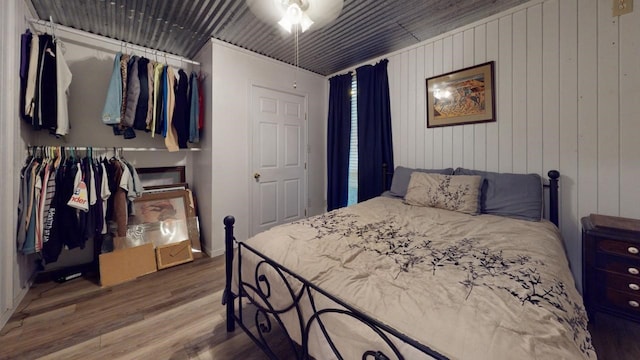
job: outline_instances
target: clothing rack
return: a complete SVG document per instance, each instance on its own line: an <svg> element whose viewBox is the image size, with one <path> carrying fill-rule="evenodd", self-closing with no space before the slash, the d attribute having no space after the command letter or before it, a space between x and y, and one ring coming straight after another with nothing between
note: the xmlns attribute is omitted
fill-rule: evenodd
<svg viewBox="0 0 640 360"><path fill-rule="evenodd" d="M165 148L147 147L104 147L82 146L70 146L48 145L31 145L27 147L29 151L34 150L40 149L40 150L49 148L50 149L66 149L84 151L94 150L97 151L138 152L165 151L169 150ZM184 148L178 150L178 152L185 151L201 151L201 148Z"/></svg>
<svg viewBox="0 0 640 360"><path fill-rule="evenodd" d="M41 255L35 260L38 271L37 277L38 281L65 281L80 276L84 273L94 273L98 271L99 265L99 257L104 239L104 235L90 230L91 234L87 240L93 242L93 251L92 258L89 262L46 269L44 264L45 258ZM108 155L126 161L122 155L123 151L127 149L134 151L164 150L159 148L134 148L112 147L70 146L61 146L31 145L27 147L29 152L29 156L33 158L47 158L52 159L56 157L69 157L77 159L87 157L97 159L98 156ZM35 253L42 254L44 247L38 248L36 245L35 250L28 248L31 253ZM92 224L90 229L94 229L96 223L88 222L88 224ZM48 188L49 185L45 183L41 189ZM37 243L38 235L32 235ZM31 218L31 222L38 221ZM133 175L132 178L137 178L137 175ZM17 231L24 231L21 228ZM47 174L44 178L48 178ZM92 186L96 184L92 182Z"/></svg>
<svg viewBox="0 0 640 360"><path fill-rule="evenodd" d="M131 50L150 54L157 57L159 56L163 58L200 66L200 63L189 59L157 50L148 48L103 36L54 23L53 21L49 21L37 19L28 19L29 24L41 26L48 29L51 29L54 34L50 34L55 37L55 32L59 30L72 34L82 36L89 39L111 44L117 46L123 47ZM96 48L98 46L94 43L86 43Z"/></svg>

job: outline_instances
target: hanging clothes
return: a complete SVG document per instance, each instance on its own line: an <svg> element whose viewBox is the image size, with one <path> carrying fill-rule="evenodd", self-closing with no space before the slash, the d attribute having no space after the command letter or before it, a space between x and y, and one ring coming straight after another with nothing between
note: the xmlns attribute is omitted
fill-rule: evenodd
<svg viewBox="0 0 640 360"><path fill-rule="evenodd" d="M137 130L146 130L147 124L147 119L149 100L149 89L148 68L149 60L143 57L138 60L136 66L138 67L137 71L138 79L139 91L136 108L134 114L133 127Z"/></svg>
<svg viewBox="0 0 640 360"><path fill-rule="evenodd" d="M39 193L39 197L36 222L36 236L35 251L38 252L42 249L45 223L45 209L49 209L46 205L47 199L47 189L50 176L51 166L51 159L47 158L41 167L40 174L36 183L36 188ZM50 198L49 200L49 206L50 204Z"/></svg>
<svg viewBox="0 0 640 360"><path fill-rule="evenodd" d="M56 176L59 159L56 158L49 166L49 178L43 191L45 191L44 198L45 198L43 206L43 236L42 234L43 244L49 241L52 236L53 224L55 213L54 199L55 195Z"/></svg>
<svg viewBox="0 0 640 360"><path fill-rule="evenodd" d="M119 52L115 54L113 67L106 98L102 114L102 120L105 125L116 125L120 123L121 119L121 111L123 98L122 97L122 74L120 65L122 54Z"/></svg>
<svg viewBox="0 0 640 360"><path fill-rule="evenodd" d="M172 123L177 137L177 143L179 148L187 148L187 144L189 137L190 114L188 96L188 87L189 81L188 76L181 68L178 72L175 89L175 104Z"/></svg>
<svg viewBox="0 0 640 360"><path fill-rule="evenodd" d="M150 129L153 138L157 134L162 135L163 123L164 104L163 79L163 75L165 71L165 66L159 63L154 66L154 112L152 122Z"/></svg>
<svg viewBox="0 0 640 360"><path fill-rule="evenodd" d="M38 75L39 63L41 59L40 54L39 37L34 35L31 39L31 43L29 52L28 69L25 93L25 105L24 111L26 120L32 125L36 107L35 103L36 83Z"/></svg>
<svg viewBox="0 0 640 360"><path fill-rule="evenodd" d="M128 72L127 79L127 95L125 107L125 115L121 122L122 127L133 127L140 90L140 81L138 77L138 65L139 57L133 56L128 60L127 71Z"/></svg>
<svg viewBox="0 0 640 360"><path fill-rule="evenodd" d="M112 218L117 226L117 237L125 237L127 228L127 217L126 190L120 186L123 173L123 167L117 159L111 159L110 162L114 169L114 188L112 192L113 201L111 206L112 210Z"/></svg>
<svg viewBox="0 0 640 360"><path fill-rule="evenodd" d="M38 129L42 128L54 133L57 127L57 84L56 61L56 47L52 36L48 34L40 34L39 37L41 63L38 71L37 86L35 100L36 105L34 121L33 120L34 128Z"/></svg>
<svg viewBox="0 0 640 360"><path fill-rule="evenodd" d="M155 62L149 61L147 65L147 74L148 86L147 86L149 94L148 98L147 111L145 122L146 126L144 130L148 132L150 131L150 124L151 124L154 111L154 72Z"/></svg>
<svg viewBox="0 0 640 360"><path fill-rule="evenodd" d="M25 161L24 165L20 171L20 188L18 200L17 217L16 246L17 249L22 249L25 241L26 233L25 225L27 221L27 217L28 189L28 174L34 160L34 156L30 155Z"/></svg>
<svg viewBox="0 0 640 360"><path fill-rule="evenodd" d="M49 133L58 137L67 135L69 130L68 103L68 92L72 79L72 74L64 56L64 47L63 43L50 34L33 35L28 29L21 37L20 84L19 112L22 119L29 123L34 130L47 129Z"/></svg>
<svg viewBox="0 0 640 360"><path fill-rule="evenodd" d="M18 251L25 254L39 253L46 264L57 261L63 249L84 248L87 241L94 239L101 239L102 234L108 234L107 216L111 215L116 222L118 236L126 236L128 213L133 201L142 194L142 186L135 167L123 158L115 157L108 161L94 158L93 151L89 148L85 157L76 156L73 150L71 156L65 157L61 151L54 153L48 150L44 155L42 149L38 148L28 156L21 171L21 177L18 207L17 240Z"/></svg>
<svg viewBox="0 0 640 360"><path fill-rule="evenodd" d="M166 97L165 100L164 127L163 134L165 137L165 145L170 152L174 152L180 150L177 141L177 134L173 122L173 118L175 106L175 87L176 77L174 71L171 67L167 67L165 82L165 93Z"/></svg>
<svg viewBox="0 0 640 360"><path fill-rule="evenodd" d="M103 124L112 125L114 135L124 135L126 140L137 137L135 130L144 130L154 137L158 134L163 135L165 145L169 151L177 151L188 147L188 143L199 143L204 120L204 102L202 84L203 76L194 72L190 75L182 69L176 69L161 63L152 61L144 57L117 53L114 57L113 67L102 116Z"/></svg>
<svg viewBox="0 0 640 360"><path fill-rule="evenodd" d="M57 110L57 122L55 132L56 136L64 136L68 134L70 126L68 111L68 93L72 80L72 74L64 57L64 47L61 41L56 41L56 76L57 82L56 86Z"/></svg>
<svg viewBox="0 0 640 360"><path fill-rule="evenodd" d="M193 71L190 76L189 85L189 142L194 143L199 143L199 131L198 127L199 111L199 103L198 105L199 93L197 74Z"/></svg>
<svg viewBox="0 0 640 360"><path fill-rule="evenodd" d="M108 200L112 195L110 187L109 179L109 175L107 169L108 162L105 165L106 159L103 161L98 162L101 169L102 178L101 183L101 188L98 196L99 196L102 202L102 209L100 221L101 221L100 234L102 235L107 234L108 226L107 228L108 210Z"/></svg>
<svg viewBox="0 0 640 360"><path fill-rule="evenodd" d="M198 123L198 130L201 131L204 127L204 109L205 111L204 104L204 75L200 74L197 81L198 85L198 114L199 118Z"/></svg>
<svg viewBox="0 0 640 360"><path fill-rule="evenodd" d="M21 49L20 72L20 89L19 110L21 118L31 124L31 119L27 117L26 112L26 99L27 83L29 71L29 65L31 45L32 39L33 37L31 32L28 28L21 36Z"/></svg>
<svg viewBox="0 0 640 360"><path fill-rule="evenodd" d="M129 61L129 54L123 54L120 58L121 87L122 91L122 100L120 103L121 107L120 112L120 124L123 120L125 115L127 100L127 94L128 88L127 90L128 76L128 67L127 65Z"/></svg>

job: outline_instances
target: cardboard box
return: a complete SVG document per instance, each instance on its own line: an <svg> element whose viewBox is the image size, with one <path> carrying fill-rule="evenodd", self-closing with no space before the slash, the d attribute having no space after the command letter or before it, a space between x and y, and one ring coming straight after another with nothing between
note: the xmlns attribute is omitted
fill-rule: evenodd
<svg viewBox="0 0 640 360"><path fill-rule="evenodd" d="M99 255L100 275L100 280L103 287L119 284L153 272L157 272L156 259L153 244L148 243L143 245L134 247L116 250L112 252Z"/></svg>
<svg viewBox="0 0 640 360"><path fill-rule="evenodd" d="M180 242L158 246L156 249L157 269L162 269L170 267L188 262L193 261L193 256L191 246L191 241L188 239Z"/></svg>

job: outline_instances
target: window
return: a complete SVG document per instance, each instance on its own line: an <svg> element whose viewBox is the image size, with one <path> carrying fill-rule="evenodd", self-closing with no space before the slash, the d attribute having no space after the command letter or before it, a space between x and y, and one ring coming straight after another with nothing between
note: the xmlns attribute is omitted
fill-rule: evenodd
<svg viewBox="0 0 640 360"><path fill-rule="evenodd" d="M350 142L349 165L348 190L348 201L347 206L357 203L358 193L358 156L357 111L357 82L355 74L352 78L351 97L351 129Z"/></svg>

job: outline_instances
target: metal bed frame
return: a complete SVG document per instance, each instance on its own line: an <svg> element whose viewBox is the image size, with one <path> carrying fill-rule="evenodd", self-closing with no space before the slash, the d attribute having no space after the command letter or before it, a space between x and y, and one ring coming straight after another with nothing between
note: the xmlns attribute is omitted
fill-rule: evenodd
<svg viewBox="0 0 640 360"><path fill-rule="evenodd" d="M270 359L279 359L277 352L272 348L266 335L274 331L274 326L278 326L287 337L287 344L290 349L290 354L296 359L311 359L309 352L309 336L312 326L316 323L331 350L338 359L344 358L322 319L328 314L346 316L368 327L386 346L386 354L380 349L365 350L362 355L363 360L373 359L380 360L396 359L401 360L405 358L398 348L398 341L404 342L418 351L437 359L448 359L444 355L383 323L361 312L332 294L313 284L291 270L279 264L247 244L236 240L233 233L235 220L233 216L224 217L225 236L226 284L221 303L226 306L226 327L228 332L234 331L236 323ZM264 273L259 270L265 267L269 267L274 270L278 278L286 287L291 302L286 307L276 308L268 301L271 296L271 283ZM549 191L549 220L558 226L558 180L561 174L555 170L548 171L549 183L544 185ZM254 271L254 285L242 280L242 254L246 250L258 256L260 260ZM293 310L298 322L298 329L301 336L301 345L295 342L281 319L281 315ZM247 300L246 304L255 307L252 325L245 324L243 313L243 297ZM232 291L234 251L237 251L238 294ZM316 302L316 297L323 297L335 303L335 307L318 309ZM312 310L312 315L305 319L301 306L301 301L308 301ZM388 174L386 167L382 167L385 178ZM234 307L237 298L238 310Z"/></svg>

